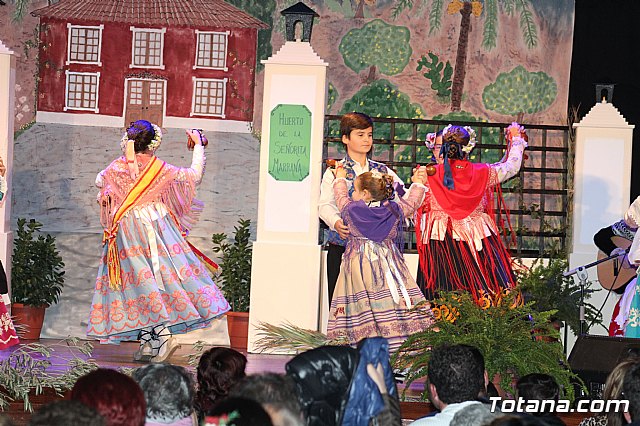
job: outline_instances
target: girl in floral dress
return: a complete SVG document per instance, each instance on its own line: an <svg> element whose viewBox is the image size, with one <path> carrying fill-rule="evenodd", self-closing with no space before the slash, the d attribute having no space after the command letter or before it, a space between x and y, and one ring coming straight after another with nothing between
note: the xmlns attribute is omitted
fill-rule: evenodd
<svg viewBox="0 0 640 426"><path fill-rule="evenodd" d="M191 167L181 168L169 164L154 156L161 140L161 130L147 121L139 120L131 125L123 137L121 145L125 155L113 161L95 180L100 192L98 198L101 209L101 222L104 228L102 261L99 267L91 308L87 336L115 343L126 340L140 340L140 347L134 356L136 360L158 362L165 361L178 346L172 335L204 327L230 309L226 301L185 237L202 208L202 203L194 199L196 187L200 182L204 172L205 160L202 134L196 130L186 131L194 146Z"/></svg>

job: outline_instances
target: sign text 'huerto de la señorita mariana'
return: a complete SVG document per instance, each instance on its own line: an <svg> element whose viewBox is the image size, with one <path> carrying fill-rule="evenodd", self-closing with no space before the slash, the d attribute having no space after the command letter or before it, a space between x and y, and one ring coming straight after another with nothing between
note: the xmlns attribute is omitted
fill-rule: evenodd
<svg viewBox="0 0 640 426"><path fill-rule="evenodd" d="M309 175L310 165L311 123L311 113L305 105L294 105L278 104L271 112L270 135L268 173L275 179L279 181L289 181L300 182Z"/></svg>

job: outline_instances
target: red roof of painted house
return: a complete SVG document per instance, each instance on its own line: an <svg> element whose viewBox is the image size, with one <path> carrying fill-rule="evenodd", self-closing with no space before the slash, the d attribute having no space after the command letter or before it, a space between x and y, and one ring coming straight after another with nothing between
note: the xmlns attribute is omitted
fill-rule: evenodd
<svg viewBox="0 0 640 426"><path fill-rule="evenodd" d="M60 0L59 2L32 12L34 16L59 19L68 21L75 20L127 23L150 26L214 27L239 28L255 28L259 29L268 28L266 24L243 11L222 0Z"/></svg>

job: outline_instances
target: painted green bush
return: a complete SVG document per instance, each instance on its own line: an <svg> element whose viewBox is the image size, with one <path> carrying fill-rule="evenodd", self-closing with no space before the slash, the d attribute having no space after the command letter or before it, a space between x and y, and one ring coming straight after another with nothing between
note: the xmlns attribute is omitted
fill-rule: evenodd
<svg viewBox="0 0 640 426"><path fill-rule="evenodd" d="M329 113L339 95L339 94L335 86L331 83L328 84L327 101L327 106L326 110L328 114Z"/></svg>
<svg viewBox="0 0 640 426"><path fill-rule="evenodd" d="M515 115L519 113L533 114L544 110L550 106L557 97L557 85L553 78L543 72L528 72L524 67L519 65L509 72L499 74L495 82L484 88L482 97L485 108L506 115Z"/></svg>
<svg viewBox="0 0 640 426"><path fill-rule="evenodd" d="M396 118L411 118L420 119L424 118L424 112L419 104L410 102L409 96L403 93L398 90L397 86L384 79L380 79L364 87L359 91L350 99L345 102L339 114L355 111L361 112L369 115L373 117ZM390 139L390 124L386 123L377 123L374 129L374 139ZM411 125L397 124L395 130L395 139L405 140L411 138L412 132ZM331 130L331 136L339 136L339 129L335 125Z"/></svg>
<svg viewBox="0 0 640 426"><path fill-rule="evenodd" d="M355 28L349 31L342 39L339 46L339 50L346 65L355 72L358 73L366 69L375 67L381 73L387 75L394 75L400 73L406 67L409 62L412 52L409 42L411 33L407 27L390 25L379 19L376 19L368 23L361 28Z"/></svg>
<svg viewBox="0 0 640 426"><path fill-rule="evenodd" d="M420 71L424 68L426 72L423 72L423 76L431 81L431 89L435 90L438 97L448 100L451 94L453 69L449 61L444 62L440 60L438 56L432 52L428 52L427 56L423 55L421 57L418 61L418 65L415 71Z"/></svg>

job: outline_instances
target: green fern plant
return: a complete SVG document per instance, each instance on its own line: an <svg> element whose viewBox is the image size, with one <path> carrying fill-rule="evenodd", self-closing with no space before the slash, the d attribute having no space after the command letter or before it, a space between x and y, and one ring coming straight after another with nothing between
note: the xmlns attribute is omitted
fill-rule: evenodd
<svg viewBox="0 0 640 426"><path fill-rule="evenodd" d="M213 252L220 254L220 272L218 276L221 291L235 312L247 312L249 309L251 277L252 244L250 241L250 220L240 218L238 224L234 229L234 235L231 241L225 233L217 233L212 235L212 241L214 245Z"/></svg>
<svg viewBox="0 0 640 426"><path fill-rule="evenodd" d="M564 277L563 273L568 269L568 260L556 257L551 259L547 262L537 258L530 267L521 269L516 271L518 283L526 301L535 301L532 307L535 311L542 312L552 310L556 312L549 318L553 321L560 321L566 323L577 336L580 332L580 287L572 277ZM585 317L587 325L601 321L601 315L593 305L585 301ZM589 290L585 294L585 300L590 297Z"/></svg>
<svg viewBox="0 0 640 426"><path fill-rule="evenodd" d="M484 354L485 366L490 378L500 373L501 378L500 387L514 394L513 378L536 372L549 374L554 377L563 390L565 398L574 399L574 391L572 382L580 380L568 368L562 345L559 341L559 335L549 320L556 313L553 311L539 312L532 308L532 302L523 304L517 302L515 293L505 294L498 302L484 308L475 303L469 293L445 293L431 306L437 322L428 330L410 335L392 358L392 363L398 368L406 369L405 389L409 389L412 382L426 377L431 348L446 344L468 344L476 347ZM426 391L421 397L426 400L427 396Z"/></svg>

